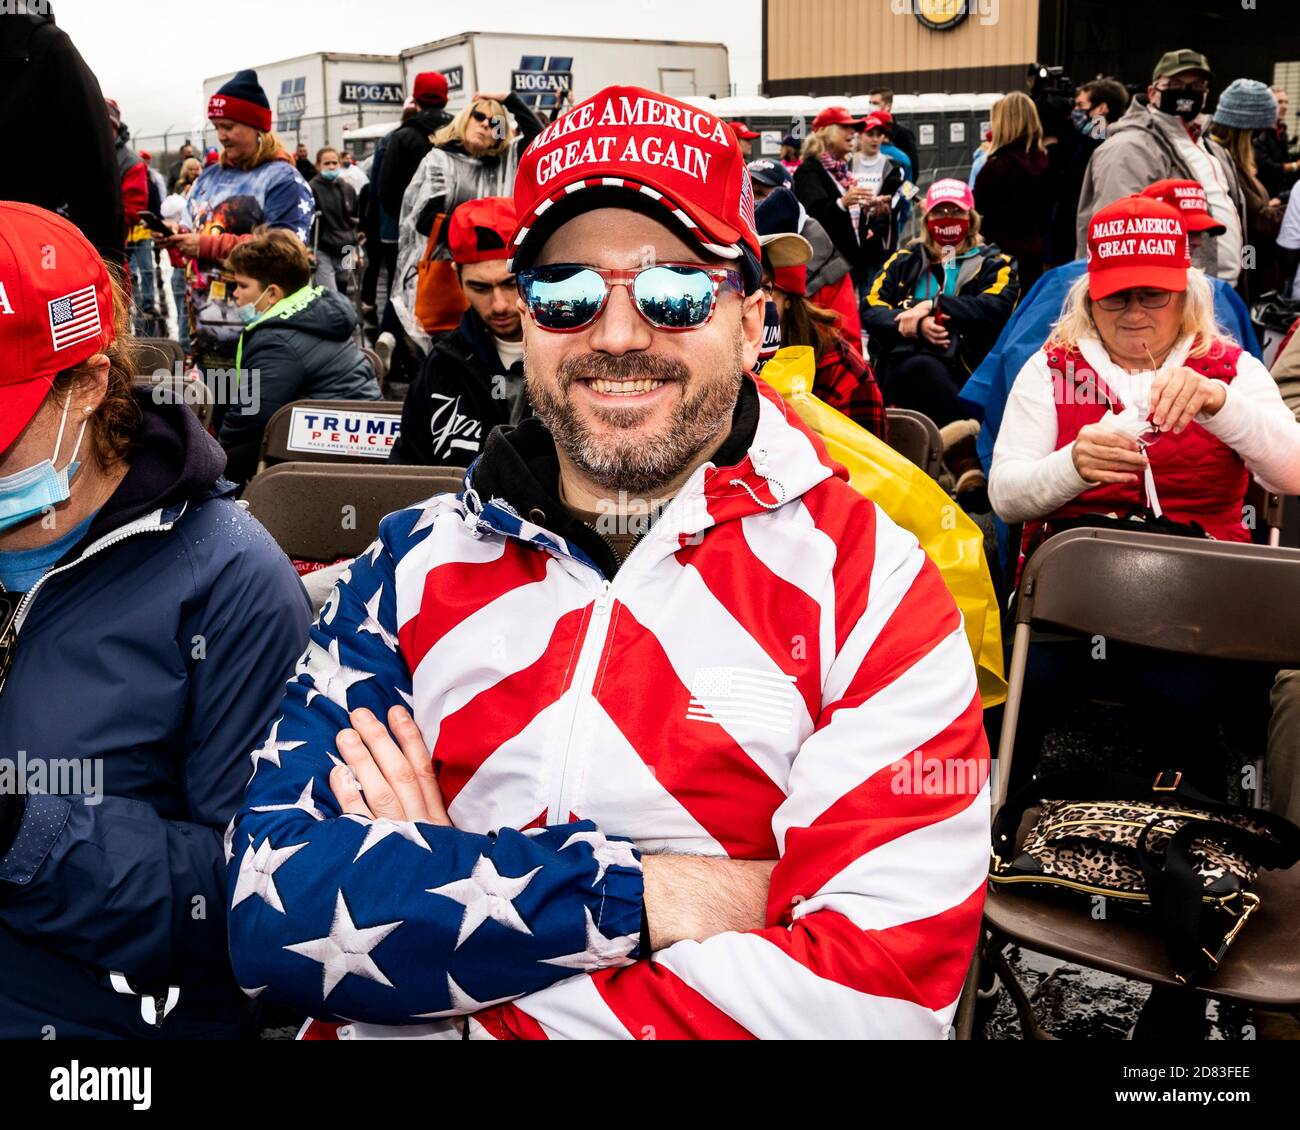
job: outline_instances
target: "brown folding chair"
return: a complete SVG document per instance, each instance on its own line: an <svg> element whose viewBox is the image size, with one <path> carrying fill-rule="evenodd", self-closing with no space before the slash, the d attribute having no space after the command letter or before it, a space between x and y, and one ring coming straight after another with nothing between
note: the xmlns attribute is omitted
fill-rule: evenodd
<svg viewBox="0 0 1300 1130"><path fill-rule="evenodd" d="M383 389L387 372L387 368L379 354L374 350L368 347L362 347L360 351L370 364L374 373L377 383Z"/></svg>
<svg viewBox="0 0 1300 1130"><path fill-rule="evenodd" d="M156 403L186 403L195 413L203 427L210 430L215 413L215 397L205 381L187 376L177 376L173 373L161 372L152 376L135 376L132 383L135 389L147 391Z"/></svg>
<svg viewBox="0 0 1300 1130"><path fill-rule="evenodd" d="M135 342L136 352L135 369L138 374L151 375L160 371L175 373L176 364L184 362L184 353L179 343L169 338L136 338Z"/></svg>
<svg viewBox="0 0 1300 1130"><path fill-rule="evenodd" d="M442 492L458 493L463 488L464 468L391 465L359 466L355 464L286 462L259 473L249 483L242 496L248 507L290 558L328 563L362 553L374 540L382 517Z"/></svg>
<svg viewBox="0 0 1300 1130"><path fill-rule="evenodd" d="M403 404L399 401L325 400L299 400L283 406L272 415L264 430L259 465L259 472L272 465L283 462L326 462L373 466L384 462L387 457L387 448L375 454L349 454L343 451L320 451L300 450L290 446L293 442L292 433L295 411L314 413L322 418L346 416L351 413L363 413L388 417L400 424Z"/></svg>
<svg viewBox="0 0 1300 1130"><path fill-rule="evenodd" d="M1300 667L1300 551L1124 531L1077 529L1052 537L1029 558L1021 583L993 802L993 817L1005 803L1032 628L1057 629L1180 654ZM1153 984L1175 986L1163 941L1139 920L1094 920L1086 909L990 885L983 917L989 936L975 962L989 961L1011 993L1025 1034L1043 1039L1029 1001L1002 952L1011 943L1074 963ZM1300 1008L1300 867L1282 871L1262 871L1252 889L1262 904L1230 949L1221 968L1195 986L1197 992L1220 999L1284 1009ZM970 1038L974 1026L974 969L957 1013L957 1037ZM1038 811L1031 808L1017 835L1023 838Z"/></svg>
<svg viewBox="0 0 1300 1130"><path fill-rule="evenodd" d="M887 411L889 445L927 473L937 481L942 471L943 444L938 427L929 417L917 411L901 408L889 407Z"/></svg>

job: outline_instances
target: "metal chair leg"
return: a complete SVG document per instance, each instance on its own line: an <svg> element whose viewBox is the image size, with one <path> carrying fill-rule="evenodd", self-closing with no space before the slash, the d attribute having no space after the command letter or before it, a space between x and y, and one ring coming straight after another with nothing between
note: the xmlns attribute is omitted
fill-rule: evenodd
<svg viewBox="0 0 1300 1130"><path fill-rule="evenodd" d="M995 934L990 937L985 956L992 965L1012 996L1025 1038L1036 1040L1057 1040L1058 1038L1045 1031L1039 1024L1033 1009L1031 1000L1025 992L1006 959L1005 950L1009 942Z"/></svg>

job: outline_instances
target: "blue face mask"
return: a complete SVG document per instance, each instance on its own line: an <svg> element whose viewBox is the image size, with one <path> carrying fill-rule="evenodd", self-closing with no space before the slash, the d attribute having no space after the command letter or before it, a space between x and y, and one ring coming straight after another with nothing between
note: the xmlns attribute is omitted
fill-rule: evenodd
<svg viewBox="0 0 1300 1130"><path fill-rule="evenodd" d="M81 466L76 457L86 426L83 421L69 464L59 471L55 467L67 419L69 404L65 403L53 456L14 474L0 478L0 531L16 526L69 499L70 495L70 482Z"/></svg>
<svg viewBox="0 0 1300 1130"><path fill-rule="evenodd" d="M325 180L330 181L336 180L340 175L341 170L337 168L332 168L330 169L322 170L321 175Z"/></svg>
<svg viewBox="0 0 1300 1130"><path fill-rule="evenodd" d="M266 294L266 289L252 303L238 306L237 310L243 324L249 325L262 315L257 309L257 305Z"/></svg>

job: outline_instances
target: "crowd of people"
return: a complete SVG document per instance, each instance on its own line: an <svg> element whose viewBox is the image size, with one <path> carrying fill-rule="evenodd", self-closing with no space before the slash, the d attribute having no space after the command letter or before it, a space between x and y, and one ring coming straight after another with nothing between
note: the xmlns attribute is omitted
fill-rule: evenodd
<svg viewBox="0 0 1300 1130"><path fill-rule="evenodd" d="M856 489L816 433L762 377L765 359L800 346L811 359L812 395L859 427L863 447L891 439L890 408L928 416L943 443L943 485L966 513L1015 530L998 574L997 620L1029 555L1055 533L1105 514L1232 543L1253 538L1241 511L1250 479L1281 495L1300 495L1300 334L1266 368L1245 303L1286 287L1300 257L1300 210L1284 95L1248 78L1221 84L1194 50L1164 53L1141 92L1100 76L1066 99L1006 94L969 178L931 177L884 87L861 119L834 105L782 139L779 156L753 153L760 132L650 90L612 86L543 119L517 94L477 92L453 115L443 74L416 75L402 120L362 167L349 152L285 148L255 71L242 69L208 100L216 156L183 145L162 176L48 16L30 15L21 30L80 82L68 95L104 166L100 197L61 197L42 182L0 203L0 330L15 362L0 377L0 753L84 762L91 784L0 795L0 958L26 976L0 985L0 1036L250 1036L265 1005L308 1019L307 1038L591 1038L656 1030L662 1037L945 1036L976 948L988 862L988 713L956 602L917 540ZM367 402L405 393L393 464L460 468L464 487L388 515L368 552L335 567L323 607L240 500L275 411L300 399ZM1201 789L1217 797L1226 775L1215 729L1224 698L1266 727L1271 806L1300 821L1300 682L1295 673L1154 661L1139 649L1115 649L1100 676L1084 641L1033 646L1016 773L1032 773L1063 686L1128 703L1157 746L1175 734ZM190 409L135 388L135 343L162 315L164 255L187 368L257 381L256 410L221 403L209 433ZM968 793L899 796L888 767L919 749L982 771ZM1152 995L1170 1028L1204 1022L1204 998ZM49 709L51 687L76 684L77 710ZM664 158L664 138L699 152L699 165Z"/></svg>

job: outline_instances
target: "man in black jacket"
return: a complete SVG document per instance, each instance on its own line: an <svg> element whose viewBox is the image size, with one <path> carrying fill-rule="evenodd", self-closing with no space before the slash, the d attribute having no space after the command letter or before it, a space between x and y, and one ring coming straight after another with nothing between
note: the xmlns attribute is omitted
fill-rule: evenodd
<svg viewBox="0 0 1300 1130"><path fill-rule="evenodd" d="M421 162L432 147L431 135L452 120L446 109L448 89L446 77L439 71L418 73L411 94L420 111L390 134L378 188L380 202L391 217L399 217L405 191Z"/></svg>
<svg viewBox="0 0 1300 1130"><path fill-rule="evenodd" d="M508 246L516 221L512 198L488 197L462 203L449 220L449 247L469 306L456 330L436 341L406 396L400 435L389 456L392 463L466 467L477 456L494 426L518 423L532 414L524 389L522 328L513 274L507 272Z"/></svg>
<svg viewBox="0 0 1300 1130"><path fill-rule="evenodd" d="M57 25L48 3L40 14L34 10L3 15L0 21L0 133L12 153L28 155L32 159L7 161L0 171L0 198L34 204L65 216L81 230L106 260L124 265L125 224L114 140L104 112L104 98L97 80L67 35Z"/></svg>
<svg viewBox="0 0 1300 1130"><path fill-rule="evenodd" d="M891 142L906 155L911 163L912 179L919 181L921 176L916 140L913 131L896 117L893 117L890 138ZM884 110L893 116L894 91L889 88L878 88L869 92L869 99L874 111Z"/></svg>
<svg viewBox="0 0 1300 1130"><path fill-rule="evenodd" d="M353 276L359 240L359 207L356 190L341 175L341 159L337 150L327 147L318 151L315 174L309 183L319 214L316 253L315 281L328 289L348 294Z"/></svg>

